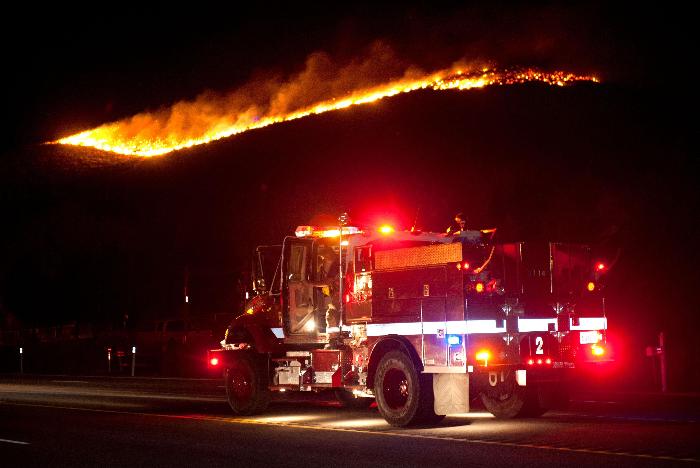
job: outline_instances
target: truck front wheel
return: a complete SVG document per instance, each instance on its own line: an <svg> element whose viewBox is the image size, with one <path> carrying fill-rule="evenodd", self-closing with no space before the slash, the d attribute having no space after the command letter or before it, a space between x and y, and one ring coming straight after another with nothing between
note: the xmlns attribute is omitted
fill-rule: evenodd
<svg viewBox="0 0 700 468"><path fill-rule="evenodd" d="M267 381L264 368L259 361L250 355L241 353L232 359L225 373L225 380L228 403L235 414L244 416L256 414L264 411L268 406L271 395L267 387Z"/></svg>
<svg viewBox="0 0 700 468"><path fill-rule="evenodd" d="M394 426L402 427L419 424L437 423L445 416L436 415L434 411L434 399L432 385L432 375L420 373L410 358L404 353L400 351L391 351L382 357L379 363L375 378L375 393L378 409L387 422Z"/></svg>

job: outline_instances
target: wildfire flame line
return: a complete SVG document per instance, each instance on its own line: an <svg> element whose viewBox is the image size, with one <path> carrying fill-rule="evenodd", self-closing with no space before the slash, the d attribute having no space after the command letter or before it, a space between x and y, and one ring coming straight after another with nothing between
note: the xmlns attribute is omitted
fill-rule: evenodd
<svg viewBox="0 0 700 468"><path fill-rule="evenodd" d="M561 71L545 72L534 69L500 71L496 70L484 69L477 73L469 73L458 69L438 72L415 79L400 79L381 85L354 91L339 99L324 100L313 105L281 115L267 115L260 117L246 113L228 118L220 125L202 131L202 135L192 138L170 133L157 138L148 138L141 136L130 137L125 135L124 128L141 115L117 122L111 123L64 138L53 143L90 147L120 154L146 157L160 155L229 137L251 130L266 127L273 124L290 121L313 115L373 102L389 97L422 89L443 90L465 90L495 85L507 85L531 82L540 82L551 85L561 86L578 81L598 82L597 77L578 75Z"/></svg>

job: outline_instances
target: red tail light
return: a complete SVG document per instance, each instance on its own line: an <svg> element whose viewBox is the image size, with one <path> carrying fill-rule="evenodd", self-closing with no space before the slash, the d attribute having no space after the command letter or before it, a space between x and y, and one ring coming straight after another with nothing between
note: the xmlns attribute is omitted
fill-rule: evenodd
<svg viewBox="0 0 700 468"><path fill-rule="evenodd" d="M212 367L218 366L219 362L219 359L216 357L212 357L209 362Z"/></svg>
<svg viewBox="0 0 700 468"><path fill-rule="evenodd" d="M535 364L539 366L546 365L552 365L553 362L551 358L547 357L548 358L539 358L535 359L533 358L528 358L526 362L529 366L535 365Z"/></svg>

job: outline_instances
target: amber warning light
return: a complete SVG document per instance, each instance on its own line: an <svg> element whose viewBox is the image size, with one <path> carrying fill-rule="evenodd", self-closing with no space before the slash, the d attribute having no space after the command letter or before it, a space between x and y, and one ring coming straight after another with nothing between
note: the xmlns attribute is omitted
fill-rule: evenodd
<svg viewBox="0 0 700 468"><path fill-rule="evenodd" d="M605 353L605 349L601 346L597 344L595 344L591 346L591 353L595 356L599 357L604 355Z"/></svg>

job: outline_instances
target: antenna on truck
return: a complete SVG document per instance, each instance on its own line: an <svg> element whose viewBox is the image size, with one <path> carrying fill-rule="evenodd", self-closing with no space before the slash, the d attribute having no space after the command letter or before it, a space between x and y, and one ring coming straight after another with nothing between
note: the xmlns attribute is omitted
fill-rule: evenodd
<svg viewBox="0 0 700 468"><path fill-rule="evenodd" d="M410 232L416 232L417 227L417 223L420 211L420 206L418 206L414 220L414 222L410 230Z"/></svg>
<svg viewBox="0 0 700 468"><path fill-rule="evenodd" d="M343 297L344 293L343 288L344 279L343 258L343 228L349 223L349 218L346 212L344 212L338 217L339 227L339 312L338 323L339 337L342 330L343 320L344 304Z"/></svg>

